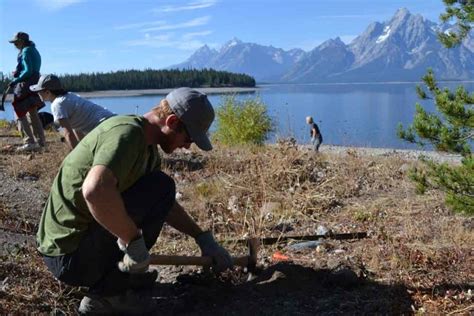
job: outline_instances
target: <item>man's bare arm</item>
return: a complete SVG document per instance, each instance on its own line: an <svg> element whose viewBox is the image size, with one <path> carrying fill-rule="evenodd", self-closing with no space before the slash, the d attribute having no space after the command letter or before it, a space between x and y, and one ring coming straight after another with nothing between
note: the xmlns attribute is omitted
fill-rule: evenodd
<svg viewBox="0 0 474 316"><path fill-rule="evenodd" d="M96 165L90 170L83 184L82 192L88 207L91 213L98 223L107 229L111 233L120 239L123 244L127 244L139 235L139 231L137 227L126 211L122 197L117 188L117 180L111 170L102 165Z"/></svg>
<svg viewBox="0 0 474 316"><path fill-rule="evenodd" d="M198 225L184 209L178 202L175 202L166 219L166 222L171 226L181 232L195 238L204 231L198 226Z"/></svg>

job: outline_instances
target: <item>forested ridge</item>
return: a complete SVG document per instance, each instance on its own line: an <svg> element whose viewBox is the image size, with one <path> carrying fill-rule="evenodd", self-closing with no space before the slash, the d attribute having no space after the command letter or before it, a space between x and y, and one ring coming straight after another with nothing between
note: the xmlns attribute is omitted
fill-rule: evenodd
<svg viewBox="0 0 474 316"><path fill-rule="evenodd" d="M147 69L143 70L125 70L103 73L99 72L93 73L67 74L59 76L65 89L71 91L123 90L142 89L160 89L182 87L254 87L256 83L254 78L248 75L210 69L197 70L193 69L182 69L160 70ZM2 91L7 85L9 80L5 78L0 83Z"/></svg>

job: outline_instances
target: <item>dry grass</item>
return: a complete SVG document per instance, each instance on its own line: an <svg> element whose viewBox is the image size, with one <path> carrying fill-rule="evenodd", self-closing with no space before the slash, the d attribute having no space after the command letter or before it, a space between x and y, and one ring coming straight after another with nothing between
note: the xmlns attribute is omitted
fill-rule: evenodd
<svg viewBox="0 0 474 316"><path fill-rule="evenodd" d="M23 246L19 246L14 251L5 256L0 256L0 314L5 315L40 314L61 314L68 315L75 314L78 303L82 296L79 289L66 286L55 280L47 270L40 257L35 254L34 248Z"/></svg>
<svg viewBox="0 0 474 316"><path fill-rule="evenodd" d="M407 179L407 169L417 162L401 160L395 157L373 157L359 156L355 150L342 155L315 154L284 144L277 146L238 148L227 148L219 145L212 153L181 152L165 157L164 169L176 179L181 203L203 227L211 229L222 242L234 253L245 251L230 240L251 235L262 236L277 236L283 234L314 234L319 224L338 232L368 231L371 238L350 242L327 241L321 249L293 253L282 245L266 246L260 254L262 264L271 264L270 255L277 249L292 255L297 263L317 269L330 267L334 261L360 271L366 277L383 284L403 284L413 301L412 312L435 314L445 314L451 312L470 313L473 301L468 291L474 279L472 270L474 237L472 219L452 214L444 205L442 192L430 192L423 196L416 195L413 184ZM48 311L58 308L68 313L77 302L77 293L54 282L33 253L29 252L22 257L9 257L1 271L12 270L12 274L1 273L1 279L9 278L9 292L0 290L0 308L14 312L31 311L42 311L39 301L48 306ZM37 153L30 157L11 154L3 155L2 166L13 178L22 172L38 175L41 188L47 192L61 160L67 152L63 143L52 142L46 152ZM166 226L154 250L161 253L197 254L194 242ZM31 282L23 284L14 277L20 275ZM15 301L28 309L15 308ZM42 285L43 291L38 292L38 284Z"/></svg>

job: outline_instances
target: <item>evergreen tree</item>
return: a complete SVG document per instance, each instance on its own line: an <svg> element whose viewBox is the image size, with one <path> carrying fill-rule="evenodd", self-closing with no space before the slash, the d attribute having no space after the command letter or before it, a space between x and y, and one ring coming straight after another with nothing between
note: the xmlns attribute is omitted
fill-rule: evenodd
<svg viewBox="0 0 474 316"><path fill-rule="evenodd" d="M421 105L417 103L415 116L412 124L406 129L400 124L398 128L398 133L401 138L413 143L423 146L429 142L436 150L453 153L460 153L463 157L461 165L455 166L445 164L439 164L424 159L425 164L423 168L415 168L410 175L417 185L417 192L422 193L434 188L442 190L446 193L446 203L455 211L471 215L474 215L474 158L472 152L472 147L474 135L474 93L470 94L461 85L453 92L446 88L442 89L439 88L432 70L428 70L427 74L422 78L428 92L421 86L417 86L417 93L421 99L433 98L438 113L427 113ZM443 0L446 6L446 12L441 15L441 20L445 22L455 18L458 32L438 33L439 40L448 48L457 46L468 36L474 22L474 0Z"/></svg>
<svg viewBox="0 0 474 316"><path fill-rule="evenodd" d="M458 22L456 25L458 29L457 32L453 31L446 33L438 33L438 37L445 47L450 48L457 46L469 33L471 29L474 18L474 0L443 0L446 6L446 13L441 14L440 18L442 22L446 22L454 19Z"/></svg>
<svg viewBox="0 0 474 316"><path fill-rule="evenodd" d="M126 70L104 73L83 73L75 75L68 74L59 76L63 85L66 90L78 92L85 91L110 90L143 89L156 89L173 88L185 86L190 87L255 87L256 84L255 79L248 75L210 69L197 70L195 69L182 69L160 70L146 69L142 71L136 70ZM4 90L9 81L5 77L0 83L0 90Z"/></svg>

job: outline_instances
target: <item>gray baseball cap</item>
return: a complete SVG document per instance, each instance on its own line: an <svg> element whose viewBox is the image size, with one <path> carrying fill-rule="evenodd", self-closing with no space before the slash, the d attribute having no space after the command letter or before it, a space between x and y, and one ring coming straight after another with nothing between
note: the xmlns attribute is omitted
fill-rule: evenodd
<svg viewBox="0 0 474 316"><path fill-rule="evenodd" d="M207 95L193 89L184 87L173 90L165 97L171 109L184 124L187 131L195 144L201 149L207 151L212 150L212 145L208 136L207 133L215 117L213 106L208 100Z"/></svg>
<svg viewBox="0 0 474 316"><path fill-rule="evenodd" d="M25 42L29 42L29 35L27 33L23 32L17 32L11 40L9 40L10 43L14 43L21 40Z"/></svg>
<svg viewBox="0 0 474 316"><path fill-rule="evenodd" d="M31 91L36 92L44 90L59 90L63 89L60 81L58 77L54 75L50 74L47 75L42 75L38 81L39 82L35 85L31 85L30 88Z"/></svg>

